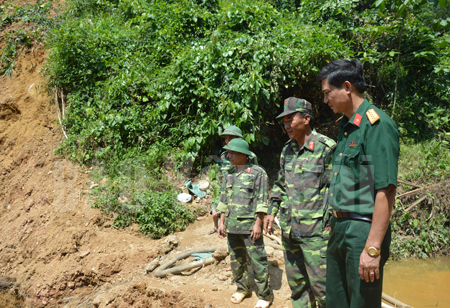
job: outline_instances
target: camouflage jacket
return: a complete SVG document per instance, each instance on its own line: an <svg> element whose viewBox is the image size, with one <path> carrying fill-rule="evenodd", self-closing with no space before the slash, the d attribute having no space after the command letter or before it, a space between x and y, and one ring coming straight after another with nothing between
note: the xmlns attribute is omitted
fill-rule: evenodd
<svg viewBox="0 0 450 308"><path fill-rule="evenodd" d="M222 193L225 189L226 181L226 177L228 173L228 171L234 166L232 166L230 161L227 156L229 151L225 151L221 153L220 158L217 163L219 164L219 173L220 171L219 179L219 183L221 183L221 187L219 193L219 198ZM250 162L252 162L257 165L257 159L256 154L252 153L253 154L250 158ZM211 207L211 211L216 210L217 212L218 201L216 201Z"/></svg>
<svg viewBox="0 0 450 308"><path fill-rule="evenodd" d="M268 208L268 177L265 171L262 167L248 163L241 172L237 172L237 168L233 167L227 174L225 190L221 195L217 209L222 212L225 212L225 221L224 225L227 233L240 234L250 234L254 224L255 224L256 218L258 212L266 213Z"/></svg>
<svg viewBox="0 0 450 308"><path fill-rule="evenodd" d="M323 199L329 185L332 167L332 153L336 143L331 139L314 131L308 138L301 149L295 139L289 140L282 151L280 159L280 171L270 196L270 203L268 214L275 216L280 209L280 224L284 232L290 233L294 239L298 239L304 236L321 236L323 231L324 203Z"/></svg>
<svg viewBox="0 0 450 308"><path fill-rule="evenodd" d="M219 198L222 193L225 189L226 181L226 177L229 171L233 166L232 166L230 161L227 156L228 155L228 151L225 151L220 154L220 159L217 163L219 164L219 175L218 180L219 178L219 183L221 183L221 187L219 193ZM211 207L211 211L216 210L217 212L218 201L216 201Z"/></svg>

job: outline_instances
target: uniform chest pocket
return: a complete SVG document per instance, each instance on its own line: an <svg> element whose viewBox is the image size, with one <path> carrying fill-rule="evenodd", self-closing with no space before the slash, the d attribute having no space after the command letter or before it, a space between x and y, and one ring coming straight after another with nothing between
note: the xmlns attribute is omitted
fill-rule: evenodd
<svg viewBox="0 0 450 308"><path fill-rule="evenodd" d="M322 163L318 162L313 162L315 163L307 163L303 164L302 169L302 182L305 187L315 188L319 188L322 171L323 168Z"/></svg>
<svg viewBox="0 0 450 308"><path fill-rule="evenodd" d="M290 183L289 184L293 183L294 177L294 171L295 165L292 161L287 163L286 163L284 167L285 175L285 177L286 183Z"/></svg>
<svg viewBox="0 0 450 308"><path fill-rule="evenodd" d="M247 184L249 185L244 185L240 186L239 191L240 196L245 199L253 199L255 192L254 185L252 184Z"/></svg>
<svg viewBox="0 0 450 308"><path fill-rule="evenodd" d="M353 148L346 149L346 150L343 154L342 152L343 165L344 165L353 169L357 168L359 166L361 157L360 152L360 147L351 147Z"/></svg>

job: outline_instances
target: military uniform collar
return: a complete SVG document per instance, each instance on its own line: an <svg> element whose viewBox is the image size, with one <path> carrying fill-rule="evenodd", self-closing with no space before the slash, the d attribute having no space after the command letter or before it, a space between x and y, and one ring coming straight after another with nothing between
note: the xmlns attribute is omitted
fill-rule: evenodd
<svg viewBox="0 0 450 308"><path fill-rule="evenodd" d="M312 129L312 131L310 135L305 142L305 144L300 147L296 139L291 139L287 142L289 143L292 150L296 153L297 153L304 148L309 150L312 151L313 151L314 147L314 145L318 140L318 134L316 130L314 129Z"/></svg>
<svg viewBox="0 0 450 308"><path fill-rule="evenodd" d="M357 109L350 120L344 115L341 121L340 122L341 127L347 126L347 122L348 123L357 127L359 127L363 118L365 118L363 116L366 112L371 106L371 105L366 98L361 104Z"/></svg>
<svg viewBox="0 0 450 308"><path fill-rule="evenodd" d="M315 144L318 142L318 134L316 130L314 129L313 129L310 135L305 142L305 143L303 147L308 150L312 152L314 151Z"/></svg>
<svg viewBox="0 0 450 308"><path fill-rule="evenodd" d="M252 168L254 164L250 163L247 163L243 169L241 170L243 171L237 172L237 168L234 164L233 167L231 170L231 173L237 173L239 174L244 172L249 173Z"/></svg>

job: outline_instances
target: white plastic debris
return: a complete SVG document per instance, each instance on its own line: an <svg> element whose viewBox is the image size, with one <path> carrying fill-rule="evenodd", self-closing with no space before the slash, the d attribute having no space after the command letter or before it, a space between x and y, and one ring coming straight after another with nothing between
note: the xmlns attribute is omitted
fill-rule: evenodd
<svg viewBox="0 0 450 308"><path fill-rule="evenodd" d="M186 203L190 201L192 197L190 194L185 193L181 193L177 196L177 200L181 202Z"/></svg>

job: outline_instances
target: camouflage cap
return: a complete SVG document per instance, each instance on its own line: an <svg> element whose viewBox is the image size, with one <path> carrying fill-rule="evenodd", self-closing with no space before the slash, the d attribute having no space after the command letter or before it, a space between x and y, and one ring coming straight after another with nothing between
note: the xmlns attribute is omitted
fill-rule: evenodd
<svg viewBox="0 0 450 308"><path fill-rule="evenodd" d="M224 149L233 151L245 154L251 156L252 154L253 153L249 151L249 144L243 139L237 138L230 140L229 144L223 147Z"/></svg>
<svg viewBox="0 0 450 308"><path fill-rule="evenodd" d="M304 99L300 99L295 97L290 97L284 101L284 111L279 115L275 118L279 118L292 113L296 112L300 112L311 115L312 111L312 104Z"/></svg>
<svg viewBox="0 0 450 308"><path fill-rule="evenodd" d="M244 138L240 129L236 126L229 126L224 130L220 136L230 135L235 136L242 138Z"/></svg>

